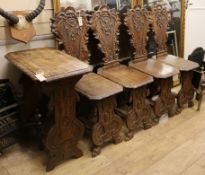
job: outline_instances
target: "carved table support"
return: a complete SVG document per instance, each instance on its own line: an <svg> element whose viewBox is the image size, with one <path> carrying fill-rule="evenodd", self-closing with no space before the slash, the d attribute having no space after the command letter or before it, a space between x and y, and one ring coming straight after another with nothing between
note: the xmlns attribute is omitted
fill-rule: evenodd
<svg viewBox="0 0 205 175"><path fill-rule="evenodd" d="M122 127L122 122L121 118L114 113L114 110L116 106L116 103L115 96L113 96L97 101L96 102L96 110L95 114L97 118L97 122L94 125L92 129L92 141L94 146L92 156L93 154L93 157L98 155L99 153L100 155L101 147L102 145L110 141L115 141L113 142L118 143L122 141L121 137L120 136L120 131Z"/></svg>
<svg viewBox="0 0 205 175"><path fill-rule="evenodd" d="M80 78L80 76L76 77L73 77L69 79L64 79L53 82L49 85L53 87L53 92L51 98L50 106L55 120L53 125L48 132L46 137L44 141L45 146L50 156L47 168L48 171L53 169L56 165L70 157L75 157L77 158L83 155L81 150L77 146L79 139L83 136L84 130L84 126L76 117L76 104L78 97L74 89L75 84Z"/></svg>
<svg viewBox="0 0 205 175"><path fill-rule="evenodd" d="M181 89L178 94L177 97L177 102L179 109L182 109L185 104L188 104L188 107L192 107L194 105L193 101L194 93L194 88L192 84L192 81L193 71L181 71L181 80L180 78L181 84Z"/></svg>
<svg viewBox="0 0 205 175"><path fill-rule="evenodd" d="M159 96L155 102L154 100L154 112L157 118L159 119L163 114L168 113L168 116L171 117L176 114L175 101L175 95L171 92L172 86L172 77L168 77L170 78L162 79L158 79L160 87L160 92Z"/></svg>
<svg viewBox="0 0 205 175"><path fill-rule="evenodd" d="M126 123L129 130L126 140L131 140L129 139L133 138L134 134L133 130L142 126L143 126L144 129L148 129L151 128L153 123L152 123L154 116L153 118L153 113L150 105L148 101L146 101L147 94L147 90L146 86L135 89L132 89L131 93L132 103L132 107L130 111L129 111L126 119Z"/></svg>

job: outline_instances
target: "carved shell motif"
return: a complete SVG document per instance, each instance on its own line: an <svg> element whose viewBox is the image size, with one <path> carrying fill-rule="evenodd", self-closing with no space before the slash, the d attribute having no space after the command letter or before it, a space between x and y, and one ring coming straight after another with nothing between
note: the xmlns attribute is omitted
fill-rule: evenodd
<svg viewBox="0 0 205 175"><path fill-rule="evenodd" d="M128 28L128 31L131 36L131 41L135 50L134 57L136 59L147 55L146 46L147 39L148 25L149 27L148 12L144 9L139 8L141 7L137 7L134 9L132 9L127 12L125 20L125 24Z"/></svg>
<svg viewBox="0 0 205 175"><path fill-rule="evenodd" d="M156 41L158 45L158 52L166 52L167 50L167 28L169 20L168 17L168 13L165 8L164 8L160 5L159 5L154 8L153 9L153 22L154 30L156 34Z"/></svg>
<svg viewBox="0 0 205 175"><path fill-rule="evenodd" d="M63 44L63 46L66 52L67 53L84 61L88 60L89 55L87 47L87 43L88 39L87 35L88 27L88 21L86 15L84 11L78 12L77 13L73 7L69 7L59 13L56 17L52 19L52 25L51 27L52 31L56 36L59 42L59 44ZM81 20L81 22L78 21Z"/></svg>
<svg viewBox="0 0 205 175"><path fill-rule="evenodd" d="M98 11L95 12L91 20L91 25L94 32L95 38L99 40L100 44L98 45L101 50L105 55L105 59L104 57L103 59L105 63L110 63L118 60L118 51L119 51L118 47L119 41L118 42L119 28L120 22L117 14L113 10L107 9L109 8L105 5L104 5L100 7Z"/></svg>

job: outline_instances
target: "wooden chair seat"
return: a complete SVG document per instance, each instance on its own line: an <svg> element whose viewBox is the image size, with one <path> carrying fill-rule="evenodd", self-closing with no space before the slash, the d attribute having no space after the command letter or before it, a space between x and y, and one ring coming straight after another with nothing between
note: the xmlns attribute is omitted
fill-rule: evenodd
<svg viewBox="0 0 205 175"><path fill-rule="evenodd" d="M94 73L91 73L84 75L76 85L76 90L91 100L100 100L123 91L123 88L119 85L110 81L105 78Z"/></svg>
<svg viewBox="0 0 205 175"><path fill-rule="evenodd" d="M134 69L128 67L124 65L119 65L111 68L105 69L100 69L98 73L103 76L121 85L126 88L137 88L148 84L152 82L153 82L153 78L150 76Z"/></svg>
<svg viewBox="0 0 205 175"><path fill-rule="evenodd" d="M135 63L133 62L130 63L130 66L145 73L150 75L156 78L161 78L163 79L171 77L179 73L178 69L177 69L173 67L158 61L152 59L148 59L148 60L140 62Z"/></svg>
<svg viewBox="0 0 205 175"><path fill-rule="evenodd" d="M196 63L192 61L186 60L182 58L172 55L164 55L166 56L162 56L156 59L158 60L169 65L173 66L181 71L189 71L194 69L200 66Z"/></svg>

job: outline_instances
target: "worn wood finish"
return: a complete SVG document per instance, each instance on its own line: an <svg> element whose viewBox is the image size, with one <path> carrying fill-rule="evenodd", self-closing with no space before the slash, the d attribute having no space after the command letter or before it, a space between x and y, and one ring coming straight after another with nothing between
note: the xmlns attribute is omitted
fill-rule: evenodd
<svg viewBox="0 0 205 175"><path fill-rule="evenodd" d="M79 12L77 13L73 7L67 7L67 8L59 13L56 17L52 19L52 24L51 28L53 33L54 33L58 40L59 44L62 44L66 53L75 57L83 61L88 61L89 55L88 50L86 45L88 40L87 33L89 28L88 26L88 22L87 17L84 11ZM82 24L80 27L79 22L79 18L83 19L82 20Z"/></svg>
<svg viewBox="0 0 205 175"><path fill-rule="evenodd" d="M148 117L151 121L152 115L151 117L151 112L146 112L151 110L149 104L146 104L146 95L142 95L147 93L147 89L142 87L153 81L152 77L141 72L128 67L124 65L119 64L118 52L119 52L118 48L118 44L119 26L120 24L118 16L114 10L109 10L107 6L103 5L105 6L101 6L97 12L95 12L91 20L91 25L94 32L95 37L99 40L99 47L105 57L103 58L104 62L104 66L98 70L98 74L102 75L108 79L113 81L132 91L131 96L131 105L120 107L117 110L118 114L125 118L126 123L129 130L127 134L127 138L128 140L133 137L133 130L137 128L141 127L143 122L144 128L148 128L152 126L151 122L148 122ZM139 110L139 104L143 103L142 104L142 110ZM126 102L123 103L126 104Z"/></svg>
<svg viewBox="0 0 205 175"><path fill-rule="evenodd" d="M121 86L108 80L101 76L93 73L90 73L82 77L83 78L76 84L76 90L81 94L94 102L94 107L87 116L83 116L86 125L89 129L89 124L92 123L91 130L91 139L93 144L92 155L96 156L99 154L104 143L111 141L120 142L121 140L119 133L121 129L122 125L121 118L115 115L114 110L116 106L116 103L114 95L122 91L123 90ZM84 61L88 61L89 55L87 47L87 40L88 24L87 17L83 11L79 13L75 11L75 9L71 7L68 7L57 15L52 21L52 30L57 37L59 42L62 44L66 53L70 54ZM85 121L85 117L88 117L88 121ZM83 109L80 110L83 111Z"/></svg>
<svg viewBox="0 0 205 175"><path fill-rule="evenodd" d="M119 85L94 73L91 73L84 75L76 85L76 90L87 97L88 99L93 100L101 100L108 97L123 91L123 90L122 86Z"/></svg>
<svg viewBox="0 0 205 175"><path fill-rule="evenodd" d="M166 64L160 62L152 59L148 59L148 60L136 63L131 63L130 66L141 71L150 75L156 78L164 78L164 79L178 74L179 73L178 69L175 68Z"/></svg>
<svg viewBox="0 0 205 175"><path fill-rule="evenodd" d="M186 60L183 58L178 57L173 55L167 55L163 56L156 59L162 62L172 66L180 70L181 71L189 71L194 69L198 67L199 67L198 63L196 63L192 61Z"/></svg>
<svg viewBox="0 0 205 175"><path fill-rule="evenodd" d="M113 81L122 85L123 87L128 88L137 88L143 86L152 82L153 80L154 79L150 76L134 69L132 69L124 65L119 64L119 65L108 68L105 68L99 69L98 73L103 76Z"/></svg>
<svg viewBox="0 0 205 175"><path fill-rule="evenodd" d="M103 145L104 144L110 141L114 141L114 143L120 143L122 140L120 133L122 126L122 122L121 118L117 115L115 114L114 110L117 106L115 97L113 96L109 96L111 97L105 98L96 102L96 112L98 120L97 121L94 125L92 129L92 140L94 144L93 153L92 151L92 156L96 156L101 153L101 148Z"/></svg>
<svg viewBox="0 0 205 175"><path fill-rule="evenodd" d="M47 82L57 80L60 78L65 78L84 73L84 72L88 72L89 66L81 61L73 57L55 49L47 48L43 48L41 49L31 49L31 50L8 53L5 57L16 66L26 74L34 80L38 80L35 75L38 73L43 73L45 78Z"/></svg>
<svg viewBox="0 0 205 175"><path fill-rule="evenodd" d="M70 157L78 157L82 156L82 153L77 147L78 140L82 137L84 129L83 125L76 117L75 108L75 104L77 100L77 95L74 89L76 82L80 79L82 74L90 71L89 66L86 64L78 60L59 51L52 49L34 49L34 50L15 52L7 54L7 59L25 73L30 76L31 79L36 80L35 75L36 71L43 71L46 78L51 82L44 84L40 83L40 81L36 81L34 82L34 86L30 88L28 82L26 87L24 88L28 87L25 104L31 104L31 111L27 112L31 115L41 97L41 93L37 92L38 95L31 102L28 100L32 99L31 94L35 96L36 92L31 92L32 89L37 90L41 87L36 87L36 85L40 84L39 86L44 85L48 86L51 91L49 94L51 99L49 107L50 112L52 119L53 117L54 122L49 131L48 131L44 140L44 144L50 156L49 161L47 166L47 170L51 170L58 164L62 161ZM39 82L37 84L35 82Z"/></svg>
<svg viewBox="0 0 205 175"><path fill-rule="evenodd" d="M160 6L158 6L153 9L153 24L156 35L156 39L159 46L157 51L159 56L158 55L158 60L159 60L174 67L175 67L180 70L181 75L180 79L181 83L181 89L177 97L178 105L181 110L186 103L190 107L194 106L192 100L194 96L194 88L192 84L192 70L198 67L198 64L188 60L174 56L168 54L166 50L166 43L167 39L166 35L168 22L168 12Z"/></svg>
<svg viewBox="0 0 205 175"><path fill-rule="evenodd" d="M157 50L157 56L167 54L167 32L166 34L167 30L168 23L169 21L168 14L167 10L160 5L156 5L152 10L152 23L154 31L156 35L156 41L158 45Z"/></svg>
<svg viewBox="0 0 205 175"><path fill-rule="evenodd" d="M82 156L83 154L82 152L77 146L79 139L82 138L84 131L84 126L76 117L76 107L75 105L77 101L78 97L76 93L74 88L76 83L82 76L79 76L68 79L65 79L54 82L51 83L53 93L52 93L50 105L54 108L50 109L53 113L55 118L54 117L55 122L51 128L50 128L44 141L45 146L49 154L49 161L47 165L47 171L51 170L57 165L63 161L71 157L75 157L77 158Z"/></svg>
<svg viewBox="0 0 205 175"><path fill-rule="evenodd" d="M163 7L157 6L153 11L148 13L146 10L139 7L128 11L126 15L125 22L128 28L128 31L132 38L131 42L134 48L134 56L132 60L129 65L134 68L150 75L154 77L156 82L158 82L160 88L159 92L159 96L155 102L153 107L155 115L159 118L163 114L168 112L170 117L175 113L174 109L175 105L175 96L171 93L172 83L172 76L178 74L178 70L176 68L152 59L147 59L146 43L147 41L147 34L149 27L150 22L152 22L156 19L154 23L158 24L162 27L162 23L168 22L166 18L162 15L159 15L158 11ZM166 41L166 36L160 33L162 29L161 27L160 29L156 31L156 39L158 42L158 52L162 53L166 52L166 47L163 46ZM154 15L156 18L153 18Z"/></svg>
<svg viewBox="0 0 205 175"><path fill-rule="evenodd" d="M141 9L138 5L136 8L128 10L128 11L124 20L125 24L128 28L128 32L131 37L131 42L134 48L134 55L131 60L136 60L134 61L140 60L140 61L147 58L147 52L146 48L147 44L147 33L149 29L149 14L146 9Z"/></svg>

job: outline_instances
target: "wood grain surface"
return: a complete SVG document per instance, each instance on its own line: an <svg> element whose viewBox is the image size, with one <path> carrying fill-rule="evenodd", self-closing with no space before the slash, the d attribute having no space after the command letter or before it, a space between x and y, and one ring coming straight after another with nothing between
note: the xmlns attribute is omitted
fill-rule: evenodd
<svg viewBox="0 0 205 175"><path fill-rule="evenodd" d="M178 57L173 55L165 55L167 56L163 56L158 58L157 59L162 62L170 65L175 67L181 71L187 71L192 70L198 67L199 65L197 63L187 60L186 60L183 58Z"/></svg>
<svg viewBox="0 0 205 175"><path fill-rule="evenodd" d="M5 56L10 62L16 66L22 71L28 75L28 76L34 80L38 80L35 75L38 73L43 73L45 78L46 78L46 81L51 81L56 80L60 78L64 78L69 77L80 74L85 73L90 71L90 69L89 65L75 58L60 51L54 49L48 48L43 48L41 49L35 49L24 51L15 52L9 53Z"/></svg>
<svg viewBox="0 0 205 175"><path fill-rule="evenodd" d="M150 75L156 78L167 78L171 76L175 75L179 73L178 69L175 68L166 64L162 63L162 62L151 59L148 59L148 60L136 63L131 63L130 66L141 71Z"/></svg>

